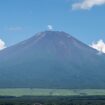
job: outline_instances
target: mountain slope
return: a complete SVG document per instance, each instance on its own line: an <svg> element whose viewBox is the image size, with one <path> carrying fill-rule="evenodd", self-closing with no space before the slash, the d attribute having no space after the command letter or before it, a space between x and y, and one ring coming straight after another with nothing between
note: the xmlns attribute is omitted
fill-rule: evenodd
<svg viewBox="0 0 105 105"><path fill-rule="evenodd" d="M105 54L99 55L97 51L84 44L68 34L64 32L54 31L44 31L46 32L37 33L35 36L16 45L8 48L0 52L0 87L18 87L43 88L105 88L105 77L104 79L105 73Z"/></svg>

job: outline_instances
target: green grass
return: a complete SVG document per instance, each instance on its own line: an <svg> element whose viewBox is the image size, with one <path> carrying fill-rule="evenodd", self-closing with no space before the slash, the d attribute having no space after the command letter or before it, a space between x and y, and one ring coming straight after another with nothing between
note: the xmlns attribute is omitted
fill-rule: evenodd
<svg viewBox="0 0 105 105"><path fill-rule="evenodd" d="M77 95L81 96L96 95L94 96L99 95L105 95L105 89L37 89L23 88L15 88L11 89L0 89L0 96L18 96L16 97L23 96L79 96Z"/></svg>

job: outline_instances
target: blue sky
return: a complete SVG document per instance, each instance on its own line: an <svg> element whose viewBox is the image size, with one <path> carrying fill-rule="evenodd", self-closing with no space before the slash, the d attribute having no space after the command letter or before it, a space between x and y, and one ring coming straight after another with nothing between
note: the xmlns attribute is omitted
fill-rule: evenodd
<svg viewBox="0 0 105 105"><path fill-rule="evenodd" d="M67 32L73 36L77 38L83 42L87 44L91 44L94 41L98 41L96 40L103 39L105 42L105 0L98 0L101 2L95 3L92 2L90 6L90 0L4 0L0 0L0 39L5 42L7 47L17 43L32 36L36 33L42 31L48 30L48 27L46 26L51 25L53 28L53 30L63 31ZM89 2L89 6L84 4L88 4Z"/></svg>

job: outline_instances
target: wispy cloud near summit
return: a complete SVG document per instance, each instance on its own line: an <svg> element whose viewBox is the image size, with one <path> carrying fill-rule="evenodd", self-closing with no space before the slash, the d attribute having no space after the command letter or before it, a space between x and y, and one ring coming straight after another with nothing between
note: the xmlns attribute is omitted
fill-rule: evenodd
<svg viewBox="0 0 105 105"><path fill-rule="evenodd" d="M53 26L52 25L48 25L48 29L51 30L53 30Z"/></svg>
<svg viewBox="0 0 105 105"><path fill-rule="evenodd" d="M73 11L74 10L78 9L82 9L85 10L90 9L95 6L99 6L105 4L105 0L82 0L82 2L74 3L72 6Z"/></svg>

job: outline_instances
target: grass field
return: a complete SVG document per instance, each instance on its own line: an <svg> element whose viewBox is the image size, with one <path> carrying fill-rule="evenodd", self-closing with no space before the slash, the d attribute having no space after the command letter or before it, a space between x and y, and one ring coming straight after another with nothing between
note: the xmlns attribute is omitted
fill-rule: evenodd
<svg viewBox="0 0 105 105"><path fill-rule="evenodd" d="M105 89L36 89L32 88L34 89L28 88L14 88L10 89L6 88L8 89L0 89L0 96L14 96L18 97L23 96L87 96L96 95L94 96L99 95L105 95Z"/></svg>

